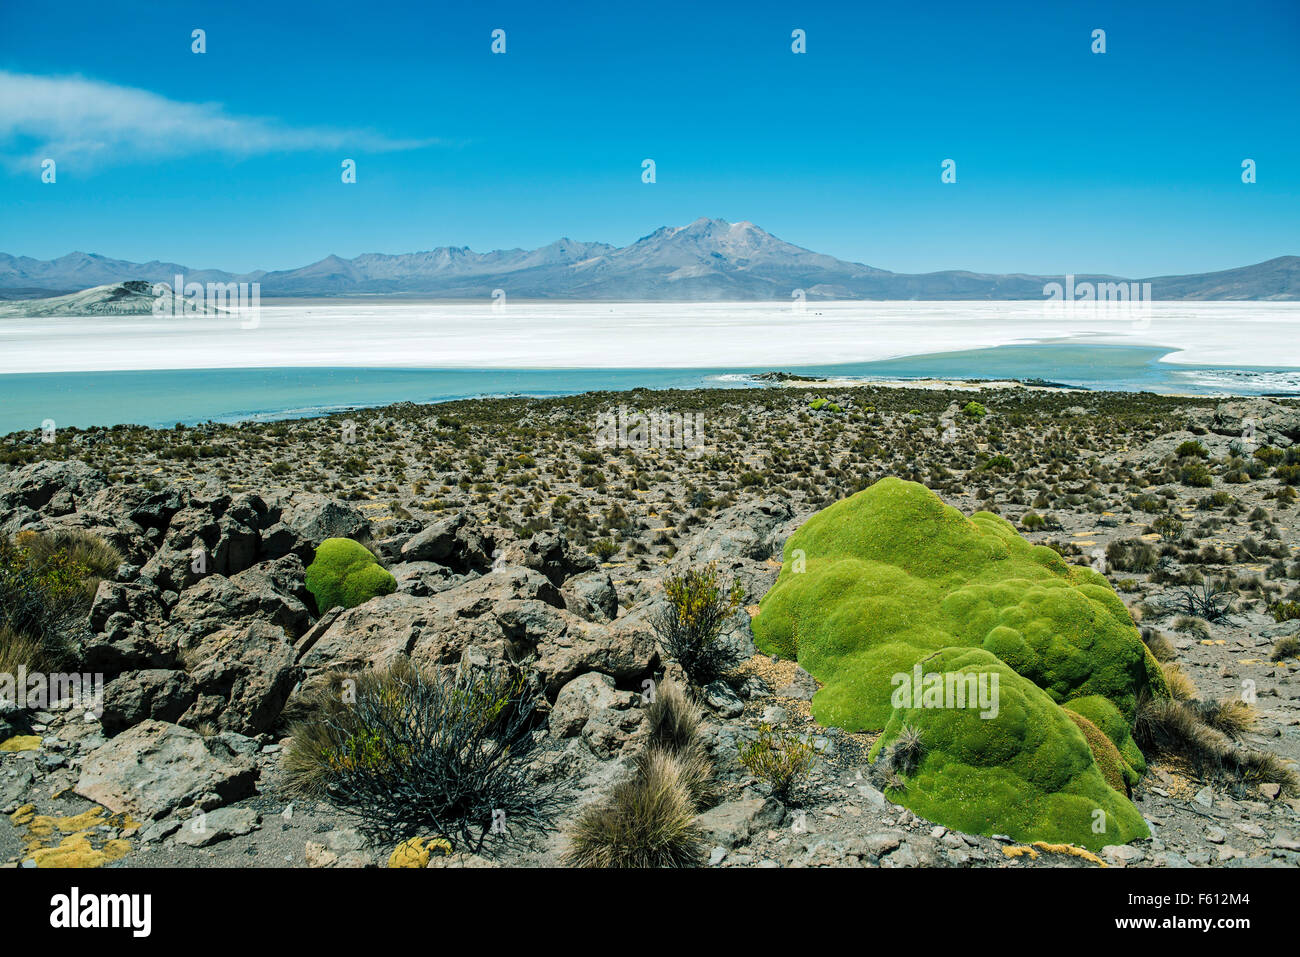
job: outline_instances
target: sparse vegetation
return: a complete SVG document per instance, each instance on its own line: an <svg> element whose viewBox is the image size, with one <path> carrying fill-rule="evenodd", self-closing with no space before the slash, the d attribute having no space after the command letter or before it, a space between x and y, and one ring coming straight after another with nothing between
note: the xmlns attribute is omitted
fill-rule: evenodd
<svg viewBox="0 0 1300 957"><path fill-rule="evenodd" d="M652 617L651 624L666 655L680 664L692 682L698 685L707 684L723 674L731 664L731 651L719 638L725 620L739 607L743 597L743 590L739 583L722 581L714 564L701 569L689 569L680 574L669 576L664 583L667 605Z"/></svg>
<svg viewBox="0 0 1300 957"><path fill-rule="evenodd" d="M546 828L553 816L563 784L539 778L534 733L540 696L523 672L506 670L482 674L465 671L423 673L403 658L389 668L350 676L337 675L311 699L308 716L293 726L284 765L291 790L327 800L358 816L363 828L385 838L405 838L434 832L458 847L481 851L526 828Z"/></svg>
<svg viewBox="0 0 1300 957"><path fill-rule="evenodd" d="M740 764L756 777L768 784L773 795L784 802L788 802L800 783L807 778L817 760L816 750L810 742L790 733L777 731L771 725L761 724L758 730L758 738L739 747L738 758Z"/></svg>
<svg viewBox="0 0 1300 957"><path fill-rule="evenodd" d="M616 786L607 799L585 808L569 833L569 845L563 858L569 866L615 868L662 868L699 866L706 850L703 837L694 823L695 814L712 793L711 768L698 737L701 716L685 690L670 682L661 682L647 710L649 729L646 745L635 761L633 775Z"/></svg>

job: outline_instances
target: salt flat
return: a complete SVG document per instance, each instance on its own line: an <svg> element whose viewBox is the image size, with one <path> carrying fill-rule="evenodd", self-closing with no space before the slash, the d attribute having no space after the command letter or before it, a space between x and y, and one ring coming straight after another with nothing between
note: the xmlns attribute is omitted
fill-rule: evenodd
<svg viewBox="0 0 1300 957"><path fill-rule="evenodd" d="M1039 302L860 302L808 303L801 311L788 303L511 303L498 311L488 304L325 301L263 306L255 317L121 317L0 319L0 373L279 367L344 367L469 369L783 368L861 362L1016 344L1063 341L1170 348L1165 363L1234 367L1300 367L1300 303L1220 302L1151 304L1147 313L1130 314L1114 307L1092 311Z"/></svg>

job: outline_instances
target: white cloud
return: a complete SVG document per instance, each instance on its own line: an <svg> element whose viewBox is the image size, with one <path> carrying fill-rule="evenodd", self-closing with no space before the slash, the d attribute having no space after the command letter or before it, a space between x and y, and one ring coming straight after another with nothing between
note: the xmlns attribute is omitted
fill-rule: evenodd
<svg viewBox="0 0 1300 957"><path fill-rule="evenodd" d="M373 152L413 149L436 144L438 140L401 140L362 130L292 127L272 119L228 114L220 104L175 101L149 91L73 76L39 76L0 71L0 146L10 153L9 165L28 169L45 157L81 165L166 158L204 153L247 155L285 151L343 150ZM13 156L11 148L17 144L26 156Z"/></svg>

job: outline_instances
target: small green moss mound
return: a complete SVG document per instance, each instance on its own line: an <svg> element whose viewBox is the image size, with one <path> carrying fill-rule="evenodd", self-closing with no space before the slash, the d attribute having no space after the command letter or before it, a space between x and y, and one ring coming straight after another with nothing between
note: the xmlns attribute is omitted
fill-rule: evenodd
<svg viewBox="0 0 1300 957"><path fill-rule="evenodd" d="M397 583L393 576L378 563L374 555L362 545L349 539L333 538L324 540L317 549L314 561L306 570L306 587L315 599L318 611L322 613L333 607L352 608L378 596L390 594L396 590Z"/></svg>
<svg viewBox="0 0 1300 957"><path fill-rule="evenodd" d="M1030 544L1003 518L983 511L967 518L922 485L890 477L813 515L787 542L778 583L763 597L753 628L759 649L793 659L825 684L811 703L813 715L820 723L853 731L882 729L891 716L891 680L937 649L981 646L1059 703L1093 694L1108 698L1127 719L1134 715L1139 694L1167 697L1167 689L1126 609L1106 580L1090 568L1069 565L1051 548Z"/></svg>
<svg viewBox="0 0 1300 957"><path fill-rule="evenodd" d="M1043 691L985 650L974 648L946 648L922 660L925 673L968 675L990 684L996 674L998 707L994 716L976 707L936 707L923 699L895 709L869 756L874 761L903 734L919 735L920 746L909 751L916 756L909 766L892 769L888 798L937 823L973 834L1005 834L1020 842L1072 843L1097 851L1108 844L1121 844L1150 835L1144 819L1124 795L1109 785L1077 723Z"/></svg>

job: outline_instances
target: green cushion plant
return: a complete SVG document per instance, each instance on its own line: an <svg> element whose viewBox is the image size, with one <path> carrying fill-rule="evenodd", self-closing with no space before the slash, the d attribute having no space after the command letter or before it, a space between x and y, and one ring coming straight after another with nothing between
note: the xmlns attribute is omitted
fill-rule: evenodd
<svg viewBox="0 0 1300 957"><path fill-rule="evenodd" d="M998 675L998 705L996 717L983 717L976 708L912 707L896 709L869 755L874 762L907 730L920 736L912 766L896 771L886 796L931 820L972 834L1004 834L1020 842L1072 843L1093 850L1150 836L1145 820L1125 796L1108 784L1081 729L1047 694L986 651L972 648L947 648L923 660L926 673Z"/></svg>
<svg viewBox="0 0 1300 957"><path fill-rule="evenodd" d="M1131 720L1139 693L1166 694L1160 669L1145 647L1124 605L1103 577L1088 567L1068 565L1055 550L1027 542L1006 519L983 511L967 518L921 485L890 477L813 515L786 543L778 582L763 598L753 625L759 650L794 659L825 684L812 703L813 716L822 723L856 731L881 729L890 716L891 678L932 652L950 646L983 647L1042 688L1055 702L1100 693Z"/></svg>
<svg viewBox="0 0 1300 957"><path fill-rule="evenodd" d="M374 597L394 593L397 583L393 576L378 563L373 553L357 542L343 538L333 538L324 540L316 550L315 559L306 571L306 587L315 599L318 611L322 613L333 607L353 608Z"/></svg>
<svg viewBox="0 0 1300 957"><path fill-rule="evenodd" d="M815 514L786 543L780 577L762 601L753 625L758 649L795 660L823 683L811 705L818 722L852 731L885 729L880 741L887 744L901 722L922 725L933 755L927 775L955 776L966 784L925 781L925 788L957 787L963 801L982 806L996 832L1017 835L1012 824L1019 820L1026 838L1092 844L1081 839L1093 823L1063 825L1064 806L1078 810L1084 798L1107 813L1107 844L1145 834L1140 815L1107 782L1093 754L1111 759L1111 749L1090 746L1081 725L1059 707L1066 703L1109 738L1121 766L1107 768L1111 782L1130 784L1146 767L1129 731L1140 696L1169 697L1163 673L1139 636L1126 608L1104 577L1087 567L1068 565L1055 550L1025 541L1005 519L982 511L967 518L920 484L888 478ZM1003 683L1003 693L1030 699L1018 711L1047 722L1061 739L1016 771L1017 757L996 740L1006 716L967 725L969 715L946 718L927 707L914 719L893 693L900 675L954 660L1003 669L1016 680ZM1022 770L1038 784L1041 828L1035 830L1021 812L1007 805L1008 823L998 824L996 807ZM923 788L909 785L897 800L943 823L968 830L963 815L944 817L943 807L917 797ZM994 785L990 804L977 796L985 784ZM965 755L959 760L945 760L945 752Z"/></svg>

